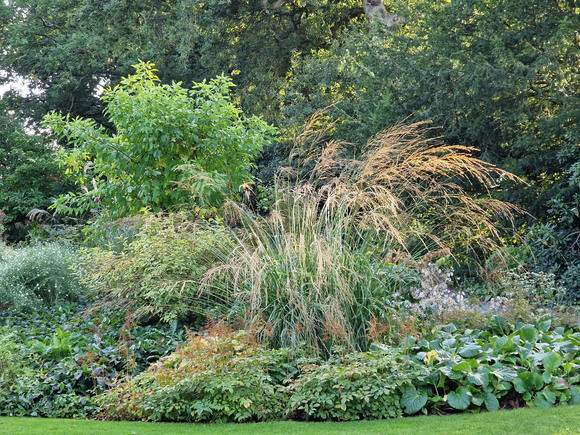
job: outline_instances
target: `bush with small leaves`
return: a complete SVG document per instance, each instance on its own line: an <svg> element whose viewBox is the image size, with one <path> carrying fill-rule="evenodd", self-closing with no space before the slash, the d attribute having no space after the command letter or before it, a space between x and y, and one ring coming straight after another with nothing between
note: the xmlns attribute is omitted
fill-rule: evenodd
<svg viewBox="0 0 580 435"><path fill-rule="evenodd" d="M278 386L285 370L292 374L297 370L289 363L287 351L281 350L267 350L256 344L252 334L244 331L233 331L221 324L209 335L190 335L189 341L169 357L150 367L147 372L123 383L98 399L108 419L160 421L218 422L237 422L267 420L281 417L285 401L283 392Z"/></svg>
<svg viewBox="0 0 580 435"><path fill-rule="evenodd" d="M78 259L76 252L69 246L58 243L32 245L18 248L9 248L0 246L0 303L15 311L28 311L39 310L68 301L76 300L83 292L83 287L75 276L72 267L77 263Z"/></svg>

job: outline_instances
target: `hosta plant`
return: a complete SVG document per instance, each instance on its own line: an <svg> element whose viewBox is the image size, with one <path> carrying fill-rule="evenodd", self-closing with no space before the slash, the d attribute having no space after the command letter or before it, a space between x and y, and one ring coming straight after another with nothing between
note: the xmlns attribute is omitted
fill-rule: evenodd
<svg viewBox="0 0 580 435"><path fill-rule="evenodd" d="M485 408L490 411L497 411L500 407L533 406L548 406L556 404L580 404L580 333L560 327L550 330L551 320L544 319L534 324L517 324L511 333L503 334L503 319L497 316L494 320L498 334L493 332L467 330L461 333L451 324L429 337L415 343L411 348L411 358L429 369L430 373L403 394L403 403L406 413L413 414L421 410L459 410Z"/></svg>

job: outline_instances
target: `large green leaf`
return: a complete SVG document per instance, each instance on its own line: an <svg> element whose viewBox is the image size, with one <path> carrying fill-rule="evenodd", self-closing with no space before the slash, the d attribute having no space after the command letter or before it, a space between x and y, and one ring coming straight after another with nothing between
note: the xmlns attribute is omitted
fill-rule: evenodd
<svg viewBox="0 0 580 435"><path fill-rule="evenodd" d="M470 373L467 377L468 381L475 385L480 386L487 386L489 382L489 374L490 373L486 372L479 371L475 373Z"/></svg>
<svg viewBox="0 0 580 435"><path fill-rule="evenodd" d="M461 379L464 377L464 373L459 372L457 371L453 371L452 367L448 366L444 366L439 368L440 371L446 376L451 379L456 380Z"/></svg>
<svg viewBox="0 0 580 435"><path fill-rule="evenodd" d="M468 389L464 387L460 387L454 392L448 393L447 398L448 404L452 407L456 409L463 410L467 408L471 402L471 394Z"/></svg>
<svg viewBox="0 0 580 435"><path fill-rule="evenodd" d="M464 361L453 366L452 369L454 371L462 371L471 372L473 368L472 362L470 362L475 360L467 360L469 361Z"/></svg>
<svg viewBox="0 0 580 435"><path fill-rule="evenodd" d="M556 396L554 392L546 389L537 394L533 402L535 406L542 407L548 407L555 404L556 400Z"/></svg>
<svg viewBox="0 0 580 435"><path fill-rule="evenodd" d="M503 365L501 363L497 363L492 366L492 373L499 378L506 381L511 381L517 377L517 372L513 369Z"/></svg>
<svg viewBox="0 0 580 435"><path fill-rule="evenodd" d="M499 403L497 399L493 393L489 392L484 392L484 400L486 407L488 411L493 412L497 411L499 408Z"/></svg>
<svg viewBox="0 0 580 435"><path fill-rule="evenodd" d="M478 345L474 344L470 344L465 346L464 346L458 351L461 356L465 358L471 358L481 353L482 349L482 347Z"/></svg>
<svg viewBox="0 0 580 435"><path fill-rule="evenodd" d="M532 326L525 326L527 327L523 327L520 331L521 336L527 341L532 343L535 341L537 333L536 329Z"/></svg>
<svg viewBox="0 0 580 435"><path fill-rule="evenodd" d="M418 392L414 387L412 387L405 390L401 398L401 406L403 406L406 414L414 414L422 409L427 402L428 396L425 391Z"/></svg>
<svg viewBox="0 0 580 435"><path fill-rule="evenodd" d="M522 394L532 392L536 390L539 390L544 387L544 381L539 373L523 372L518 375L518 377L512 381L516 390L516 391Z"/></svg>
<svg viewBox="0 0 580 435"><path fill-rule="evenodd" d="M548 352L550 353L546 354L542 361L544 367L547 372L552 373L560 366L562 359L560 355L554 352Z"/></svg>
<svg viewBox="0 0 580 435"><path fill-rule="evenodd" d="M575 386L571 386L570 388L572 400L572 404L576 405L579 404L580 404L580 390L576 387Z"/></svg>
<svg viewBox="0 0 580 435"><path fill-rule="evenodd" d="M538 329L541 331L547 332L550 329L552 321L553 320L549 319L539 324Z"/></svg>

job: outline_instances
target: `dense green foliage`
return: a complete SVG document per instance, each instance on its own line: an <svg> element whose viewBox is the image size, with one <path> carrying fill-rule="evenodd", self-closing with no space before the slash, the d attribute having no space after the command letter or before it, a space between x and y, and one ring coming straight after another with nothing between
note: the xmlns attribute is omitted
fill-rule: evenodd
<svg viewBox="0 0 580 435"><path fill-rule="evenodd" d="M85 0L34 1L26 0L13 0L0 6L0 46L6 50L0 61L0 70L27 78L40 93L14 99L14 103L26 116L40 120L44 114L52 110L93 119L106 124L98 97L103 87L117 84L139 59L157 63L163 83L200 81L224 73L241 72L236 79L244 109L254 114L268 114L270 119L276 119L279 105L277 98L293 55L301 52L305 54L330 44L352 20L361 20L363 13L360 0L287 1L280 9L264 9L259 0L252 1L150 0L108 0L100 2Z"/></svg>
<svg viewBox="0 0 580 435"><path fill-rule="evenodd" d="M288 388L290 396L287 411L295 418L310 420L352 420L400 417L402 414L401 393L410 388L415 378L423 373L421 368L410 363L400 361L396 350L363 353L352 353L341 356L335 355L325 363L303 367L301 376L291 382Z"/></svg>
<svg viewBox="0 0 580 435"><path fill-rule="evenodd" d="M92 415L98 410L91 397L107 390L121 375L138 373L160 357L174 350L175 343L184 339L183 331L172 331L167 327L139 326L122 312L107 310L96 311L89 315L81 315L80 307L61 307L49 310L44 313L9 315L3 311L0 323L0 348L2 355L0 361L0 415L22 416L67 417Z"/></svg>
<svg viewBox="0 0 580 435"><path fill-rule="evenodd" d="M579 8L573 0L396 0L219 0L72 0L0 1L0 90L13 79L28 84L30 92L3 94L0 119L0 236L16 246L0 245L0 414L161 421L242 422L278 419L349 420L571 404L580 403L580 334L579 330L580 262Z"/></svg>
<svg viewBox="0 0 580 435"><path fill-rule="evenodd" d="M142 374L118 386L101 398L100 402L109 418L184 421L241 421L279 418L282 414L294 419L350 420L393 417L416 413L424 408L436 412L483 408L496 412L500 407L539 406L580 403L580 380L578 358L580 354L580 334L560 327L550 331L550 320L543 320L535 325L517 324L508 335L505 330L511 327L500 317L495 317L490 331L473 330L452 334L457 330L452 323L419 341L412 339L400 348L367 352L337 353L326 361L289 359L287 350L267 350L253 342L248 331L234 333L218 325L209 335L191 336L187 344L169 357Z"/></svg>
<svg viewBox="0 0 580 435"><path fill-rule="evenodd" d="M75 251L71 247L57 243L35 244L19 248L9 248L0 243L0 304L4 304L17 312L23 311L30 312L37 311L69 301L75 301L82 293L82 289L72 269L79 261Z"/></svg>
<svg viewBox="0 0 580 435"><path fill-rule="evenodd" d="M276 386L284 377L284 369L289 357L285 351L269 351L251 344L251 338L243 332L220 331L208 336L191 336L189 342L168 358L150 368L148 372L119 386L99 399L106 416L113 419L134 419L156 421L233 421L264 420L280 417L283 405Z"/></svg>
<svg viewBox="0 0 580 435"><path fill-rule="evenodd" d="M11 239L19 239L26 235L24 224L27 214L34 208L46 209L56 196L74 188L73 184L66 179L64 171L60 169L55 159L55 150L50 148L43 137L29 135L6 115L2 114L0 118L0 229L3 224Z"/></svg>
<svg viewBox="0 0 580 435"><path fill-rule="evenodd" d="M186 206L191 202L200 206L218 206L229 196L235 194L243 183L250 181L250 168L252 160L267 142L271 129L257 118L246 119L229 99L230 81L224 77L195 85L192 90L183 89L180 84L160 85L151 64L142 63L135 65L136 73L123 79L117 87L106 90L102 100L107 103L106 113L115 128L115 134L109 135L105 128L88 119L70 120L54 113L47 116L43 124L51 127L59 137L66 140L73 148L61 157L70 172L77 175L85 190L79 195L71 193L60 198L55 204L55 211L63 213L82 214L96 207L101 208L114 217L136 214L145 209L155 211L173 209Z"/></svg>
<svg viewBox="0 0 580 435"><path fill-rule="evenodd" d="M286 87L282 112L288 124L293 125L317 109L333 104L332 117L337 120L336 137L354 142L356 151L372 135L389 125L407 119L414 121L430 120L448 144L462 143L479 148L481 159L494 163L524 179L528 184L515 186L505 180L494 187L494 194L521 206L541 221L530 229L528 240L538 258L535 271L553 272L569 286L573 295L578 296L577 282L580 251L575 234L580 224L577 167L580 156L578 123L579 91L578 42L579 10L573 1L481 0L454 0L449 1L418 1L408 6L405 25L387 32L362 26L352 26L333 44L308 56L295 58ZM521 216L518 223L531 225L533 221L530 216Z"/></svg>
<svg viewBox="0 0 580 435"><path fill-rule="evenodd" d="M165 216L149 216L135 223L138 228L130 241L126 241L123 252L115 252L112 247L84 249L81 253L82 262L77 274L87 285L92 296L118 307L129 308L139 316L156 316L164 321L205 319L209 312L214 316L227 311L229 297L213 289L208 292L199 292L199 282L206 271L223 261L233 248L233 240L225 227L217 223L192 222L179 215Z"/></svg>
<svg viewBox="0 0 580 435"><path fill-rule="evenodd" d="M462 333L451 325L411 345L412 355L417 362L423 361L429 368L429 374L423 377L423 382L415 383L419 390L414 388L407 393L413 399L405 401L405 413L414 414L425 406L436 410L453 409L460 410L485 407L489 411L496 411L501 405L517 407L524 403L530 406L547 406L567 403L580 404L580 376L578 372L578 354L580 350L580 333L559 327L550 332L551 321L547 319L540 320L535 325L519 323L514 326L512 333L502 317L494 317L491 332L468 330Z"/></svg>
<svg viewBox="0 0 580 435"><path fill-rule="evenodd" d="M354 26L330 47L296 63L288 84L286 113L294 118L302 118L314 110L336 102L335 114L340 120L339 137L361 143L388 125L411 116L415 120L432 120L449 143L463 143L479 148L487 161L499 164L527 180L531 186L510 190L510 195L537 217L546 216L548 202L573 209L578 205L574 197L573 168L578 159L578 48L578 11L572 2L522 1L456 0L452 1L420 1L409 8L406 25L388 33L379 31L371 32L366 27Z"/></svg>
<svg viewBox="0 0 580 435"><path fill-rule="evenodd" d="M5 98L14 119L40 120L50 110L94 120L110 138L116 137L124 115L103 110L105 101L99 99L104 87L119 85L139 58L158 64L160 82L169 85L172 80L184 82L184 86L225 73L231 74L237 86L233 98L248 113L260 115L277 125L287 138L316 110L332 104L331 117L337 120L334 136L353 142L352 151L359 151L371 136L402 120L431 121L449 144L463 144L480 149L482 159L512 172L528 183L515 185L507 179L493 185L493 194L516 203L541 220L533 226L529 215L521 215L517 221L534 251L534 272L552 273L577 297L580 259L576 233L578 226L578 34L579 11L573 1L474 0L390 2L385 7L403 17L404 23L386 30L366 20L359 0L262 2L221 1L206 3L196 0L149 1L59 2L16 0L0 6L3 56L0 65L7 77L24 76L38 92L19 98L14 95ZM115 158L130 169L122 176L131 194L114 196L111 206L130 214L145 206L156 208L188 202L185 190L174 189L172 183L186 176L171 169L185 162L155 158L138 164L117 153ZM185 186L197 200L206 199L215 204L224 192L223 168L208 168L198 153ZM270 186L278 163L287 157L288 146L274 143L260 162L259 174ZM169 148L181 156L192 157L174 149L180 143L168 134ZM241 175L239 180L230 180L230 194L248 177ZM120 178L120 168L108 161L106 170ZM118 184L100 185L101 195L118 188ZM148 140L159 140L147 134L137 136L156 149ZM84 200L84 210L96 205ZM159 109L159 100L147 103ZM155 110L157 122L164 117ZM94 194L91 182L84 185Z"/></svg>

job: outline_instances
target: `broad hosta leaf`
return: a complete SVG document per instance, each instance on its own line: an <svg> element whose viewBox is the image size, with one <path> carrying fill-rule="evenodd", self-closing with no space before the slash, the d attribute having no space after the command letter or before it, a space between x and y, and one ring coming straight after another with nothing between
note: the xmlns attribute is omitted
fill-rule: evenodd
<svg viewBox="0 0 580 435"><path fill-rule="evenodd" d="M517 377L517 373L515 370L505 366L499 363L497 363L492 366L492 373L502 380L511 381Z"/></svg>
<svg viewBox="0 0 580 435"><path fill-rule="evenodd" d="M442 342L442 346L446 348L452 347L456 342L456 339L454 338L449 338L451 339L447 339Z"/></svg>
<svg viewBox="0 0 580 435"><path fill-rule="evenodd" d="M514 387L517 392L521 394L523 394L530 391L531 387L531 385L526 382L522 379L521 378L517 378L513 380Z"/></svg>
<svg viewBox="0 0 580 435"><path fill-rule="evenodd" d="M455 380L462 379L464 375L463 373L455 371L453 371L451 367L447 366L440 367L440 371L446 376L451 379Z"/></svg>
<svg viewBox="0 0 580 435"><path fill-rule="evenodd" d="M450 406L456 409L463 410L467 408L471 402L471 393L464 387L460 387L454 392L449 393L447 396L447 400Z"/></svg>
<svg viewBox="0 0 580 435"><path fill-rule="evenodd" d="M548 319L540 324L537 328L541 331L547 332L551 326L552 321L550 320L552 319Z"/></svg>
<svg viewBox="0 0 580 435"><path fill-rule="evenodd" d="M480 386L487 386L489 382L489 374L485 372L479 372L475 373L472 373L467 376L468 381L475 385Z"/></svg>
<svg viewBox="0 0 580 435"><path fill-rule="evenodd" d="M543 390L537 394L533 402L535 406L542 407L547 407L555 404L556 400L556 396L554 392L549 390Z"/></svg>
<svg viewBox="0 0 580 435"><path fill-rule="evenodd" d="M547 384L551 382L552 378L552 376L550 372L546 371L541 376L542 380Z"/></svg>
<svg viewBox="0 0 580 435"><path fill-rule="evenodd" d="M532 326L526 326L528 327L523 327L520 332L522 337L527 341L532 343L535 341L536 337L536 330L537 329Z"/></svg>
<svg viewBox="0 0 580 435"><path fill-rule="evenodd" d="M470 362L468 361L464 361L460 363L459 363L452 368L453 371L465 371L469 372L472 370L472 366Z"/></svg>
<svg viewBox="0 0 580 435"><path fill-rule="evenodd" d="M562 359L560 355L554 352L549 352L543 359L542 361L543 365L547 372L551 373L555 371L555 369L559 367L561 363Z"/></svg>
<svg viewBox="0 0 580 435"><path fill-rule="evenodd" d="M405 414L414 414L423 408L427 401L428 397L427 393L424 391L419 392L414 388L407 388L404 392L401 398L401 404L404 408Z"/></svg>
<svg viewBox="0 0 580 435"><path fill-rule="evenodd" d="M472 396L472 403L477 406L479 407L480 406L484 403L484 398L482 394L480 394Z"/></svg>
<svg viewBox="0 0 580 435"><path fill-rule="evenodd" d="M465 346L460 349L459 348L459 353L462 357L467 358L471 358L477 355L482 352L482 347L478 345L474 344L470 344Z"/></svg>
<svg viewBox="0 0 580 435"><path fill-rule="evenodd" d="M497 399L493 393L489 392L484 392L484 399L485 405L488 411L493 412L497 411L499 408L499 403Z"/></svg>
<svg viewBox="0 0 580 435"><path fill-rule="evenodd" d="M523 372L518 375L518 377L512 381L516 390L516 391L522 394L536 390L539 390L544 387L544 382L541 375L538 373Z"/></svg>
<svg viewBox="0 0 580 435"><path fill-rule="evenodd" d="M493 331L497 333L502 334L504 333L505 321L505 319L501 316L494 316L493 315L491 324L492 324Z"/></svg>

